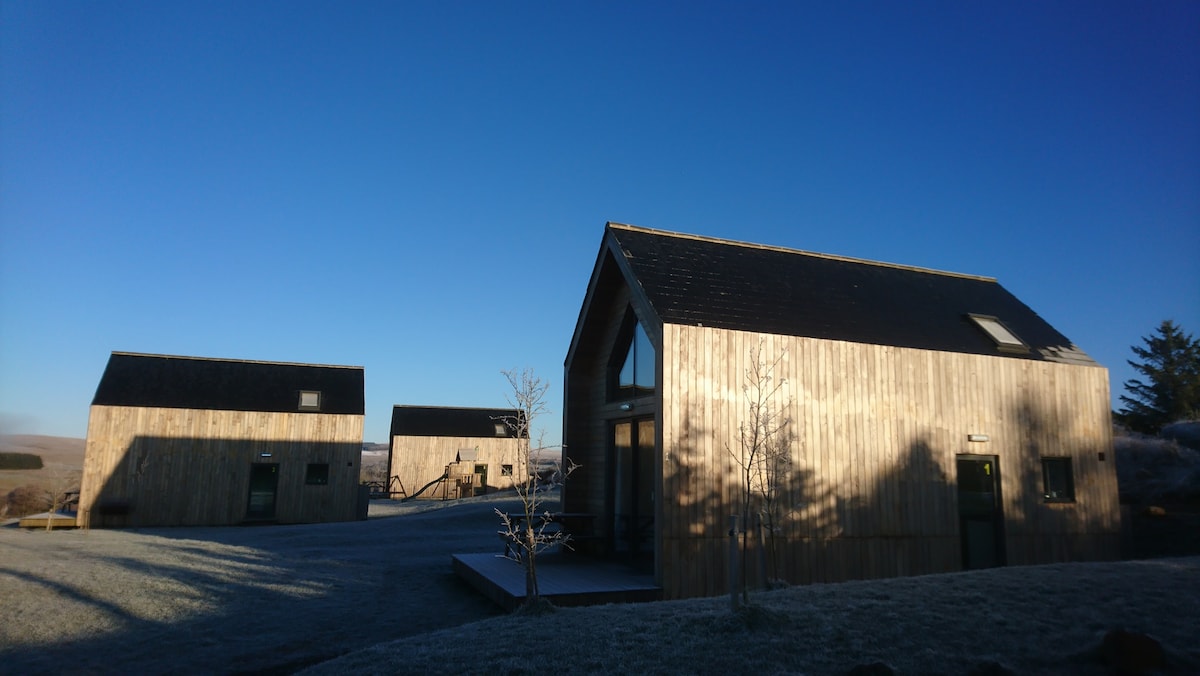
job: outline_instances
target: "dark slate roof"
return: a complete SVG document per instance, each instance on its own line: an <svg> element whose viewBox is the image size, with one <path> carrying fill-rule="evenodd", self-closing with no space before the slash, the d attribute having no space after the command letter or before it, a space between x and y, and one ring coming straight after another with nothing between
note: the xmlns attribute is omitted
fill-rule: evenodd
<svg viewBox="0 0 1200 676"><path fill-rule="evenodd" d="M517 409L436 407L394 405L391 427L391 436L471 437L482 438L497 438L495 425L506 418L511 419L518 415ZM505 436L511 438L517 435L510 429Z"/></svg>
<svg viewBox="0 0 1200 676"><path fill-rule="evenodd" d="M364 415L364 370L360 367L334 366L220 359L112 352L92 403L96 405L280 412L305 412ZM321 392L319 411L299 411L299 394L302 390Z"/></svg>
<svg viewBox="0 0 1200 676"><path fill-rule="evenodd" d="M1095 364L1086 354L993 279L680 234L610 223L607 230L653 309L664 323L698 326L954 352L999 355L998 345L969 318L970 314L995 316L1030 347L1029 353L1007 353L1003 356Z"/></svg>

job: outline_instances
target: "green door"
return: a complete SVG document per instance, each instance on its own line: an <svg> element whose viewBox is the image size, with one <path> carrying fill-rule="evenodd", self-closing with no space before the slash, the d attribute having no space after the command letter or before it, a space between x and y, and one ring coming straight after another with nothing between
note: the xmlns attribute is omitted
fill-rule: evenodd
<svg viewBox="0 0 1200 676"><path fill-rule="evenodd" d="M278 481L278 463L253 463L251 469L248 504L246 516L247 519L273 519L275 515L276 496Z"/></svg>
<svg viewBox="0 0 1200 676"><path fill-rule="evenodd" d="M957 479L960 538L964 569L988 568L1005 565L1004 528L997 456L959 455L957 459Z"/></svg>

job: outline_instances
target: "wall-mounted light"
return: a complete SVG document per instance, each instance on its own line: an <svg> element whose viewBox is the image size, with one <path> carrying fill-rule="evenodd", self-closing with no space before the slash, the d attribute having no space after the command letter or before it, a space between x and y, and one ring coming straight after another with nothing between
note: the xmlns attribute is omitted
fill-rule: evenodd
<svg viewBox="0 0 1200 676"><path fill-rule="evenodd" d="M272 457L272 453L268 452L264 452L260 453L260 458L268 458Z"/></svg>
<svg viewBox="0 0 1200 676"><path fill-rule="evenodd" d="M631 411L633 408L633 403L626 402L619 405L620 410L625 411Z"/></svg>
<svg viewBox="0 0 1200 676"><path fill-rule="evenodd" d="M968 434L968 442L985 442L989 441L989 436L985 434Z"/></svg>

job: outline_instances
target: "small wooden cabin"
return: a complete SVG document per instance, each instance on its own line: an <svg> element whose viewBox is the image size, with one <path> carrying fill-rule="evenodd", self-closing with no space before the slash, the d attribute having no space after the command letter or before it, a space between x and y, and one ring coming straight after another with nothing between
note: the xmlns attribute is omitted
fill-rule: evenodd
<svg viewBox="0 0 1200 676"><path fill-rule="evenodd" d="M391 425L389 462L390 492L395 498L452 499L486 494L491 491L513 488L513 480L524 481L528 468L519 466L516 430L510 423L517 419L518 411L513 409L443 407L395 405Z"/></svg>
<svg viewBox="0 0 1200 676"><path fill-rule="evenodd" d="M776 482L778 519L773 551L763 558L768 577L801 583L933 573L985 566L1115 558L1118 554L1119 510L1113 457L1108 372L993 279L613 224L607 225L565 362L564 444L579 467L563 490L564 510L594 514L598 539L578 543L577 549L651 569L668 599L726 592L730 516L740 514L742 447L738 428L749 421L748 396L759 390L773 394L766 403L780 421L785 463ZM755 362L769 367L773 388L747 380ZM761 577L761 566L752 558L750 578Z"/></svg>
<svg viewBox="0 0 1200 676"><path fill-rule="evenodd" d="M79 509L81 526L163 526L333 522L365 518L365 503L359 487L364 410L364 373L361 367L333 366L141 354L114 352L110 357L90 409Z"/></svg>

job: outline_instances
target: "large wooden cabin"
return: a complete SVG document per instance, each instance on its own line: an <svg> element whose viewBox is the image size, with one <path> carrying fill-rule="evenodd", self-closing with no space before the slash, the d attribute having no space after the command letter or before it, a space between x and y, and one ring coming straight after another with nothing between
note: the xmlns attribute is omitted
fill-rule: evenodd
<svg viewBox="0 0 1200 676"><path fill-rule="evenodd" d="M123 353L115 351L110 357L90 409L79 513L81 526L162 526L332 522L365 518L365 504L359 486L364 410L363 368Z"/></svg>
<svg viewBox="0 0 1200 676"><path fill-rule="evenodd" d="M607 225L565 363L564 441L567 455L581 465L564 488L564 510L594 514L597 539L579 542L576 549L651 569L668 599L726 592L730 516L740 514L741 466L739 427L749 421L748 397L762 384L746 377L755 362L773 368L771 383L781 386L767 404L779 419L788 462L778 481L780 514L774 552L766 558L769 577L800 583L945 572L985 566L1115 558L1118 554L1119 510L1112 448L1108 375L1103 368L993 279L612 224ZM756 558L751 558L751 580L762 576Z"/></svg>
<svg viewBox="0 0 1200 676"><path fill-rule="evenodd" d="M442 407L395 405L393 409L390 437L389 472L391 494L396 498L452 499L486 494L490 491L511 489L514 480L525 481L528 469L519 462L515 422L519 413L514 409Z"/></svg>

